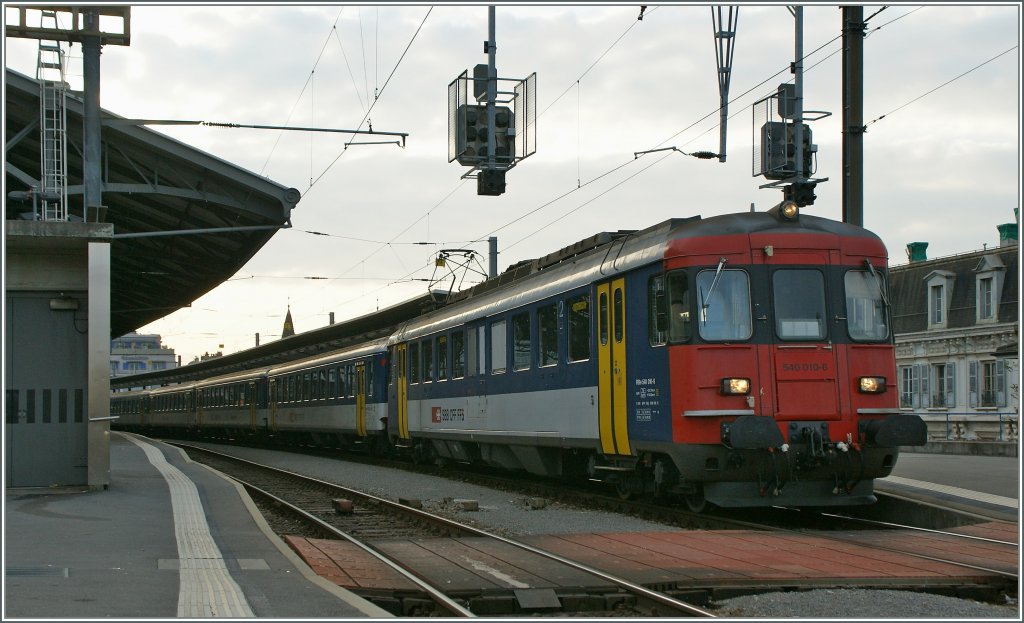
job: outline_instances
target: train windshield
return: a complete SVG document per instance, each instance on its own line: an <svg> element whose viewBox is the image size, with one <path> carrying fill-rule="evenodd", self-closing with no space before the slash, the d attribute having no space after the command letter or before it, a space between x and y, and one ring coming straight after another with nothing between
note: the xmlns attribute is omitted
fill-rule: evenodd
<svg viewBox="0 0 1024 623"><path fill-rule="evenodd" d="M749 339L752 333L751 310L749 278L746 272L741 270L722 270L720 265L718 270L705 270L698 273L696 281L699 312L698 317L699 333L703 339L717 341L732 341Z"/></svg>
<svg viewBox="0 0 1024 623"><path fill-rule="evenodd" d="M772 282L776 335L783 340L823 340L826 336L826 323L824 274L814 269L782 269L774 272Z"/></svg>
<svg viewBox="0 0 1024 623"><path fill-rule="evenodd" d="M857 341L878 341L887 339L889 335L886 319L886 302L884 298L885 286L882 276L875 270L870 271L851 270L846 273L844 281L845 289L847 325L850 338Z"/></svg>

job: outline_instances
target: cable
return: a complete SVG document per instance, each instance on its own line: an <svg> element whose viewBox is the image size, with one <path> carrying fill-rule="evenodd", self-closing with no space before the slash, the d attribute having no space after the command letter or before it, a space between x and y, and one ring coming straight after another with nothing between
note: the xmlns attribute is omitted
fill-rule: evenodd
<svg viewBox="0 0 1024 623"><path fill-rule="evenodd" d="M634 28L641 20L637 20L632 22L628 28L575 80L540 113L538 117L543 116L548 110L571 90L573 86L577 84ZM647 14L649 15L660 7L655 7L650 9Z"/></svg>
<svg viewBox="0 0 1024 623"><path fill-rule="evenodd" d="M296 100L284 124L283 125L287 126L296 110L302 97L310 83L317 67L324 53L326 46L330 39L330 33L324 43L311 71ZM271 149L264 164L259 171L262 176L284 133L282 130ZM342 7L332 27L332 31L336 30L337 23L346 7Z"/></svg>
<svg viewBox="0 0 1024 623"><path fill-rule="evenodd" d="M921 95L890 111L865 124L865 128L910 105L969 74L989 63L1018 48L1018 46L1014 45L1008 49L953 78Z"/></svg>
<svg viewBox="0 0 1024 623"><path fill-rule="evenodd" d="M378 100L384 91L416 39L423 26L433 9L431 6L415 32L388 77L383 84L377 97L369 107L356 129L361 129L363 125L367 120ZM307 194L347 151L347 145L311 184L307 189Z"/></svg>

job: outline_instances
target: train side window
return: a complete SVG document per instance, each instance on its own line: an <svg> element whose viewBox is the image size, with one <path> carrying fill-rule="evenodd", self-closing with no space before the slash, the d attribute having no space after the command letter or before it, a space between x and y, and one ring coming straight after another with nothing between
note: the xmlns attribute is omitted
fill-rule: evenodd
<svg viewBox="0 0 1024 623"><path fill-rule="evenodd" d="M547 306L539 308L537 312L538 320L538 354L540 367L552 366L558 363L557 307L554 303Z"/></svg>
<svg viewBox="0 0 1024 623"><path fill-rule="evenodd" d="M303 379L301 400L306 401L310 400L312 395L311 388L311 376L309 372L304 372L302 378Z"/></svg>
<svg viewBox="0 0 1024 623"><path fill-rule="evenodd" d="M320 382L320 392L318 396L320 399L324 399L328 397L327 371L323 369L319 370Z"/></svg>
<svg viewBox="0 0 1024 623"><path fill-rule="evenodd" d="M590 356L590 332L591 328L590 301L588 294L568 300L569 315L567 331L568 353L568 360L572 362L589 360Z"/></svg>
<svg viewBox="0 0 1024 623"><path fill-rule="evenodd" d="M721 270L721 264L717 270L703 270L697 276L696 284L699 310L698 321L700 335L704 340L725 341L748 340L752 334L749 276L744 270Z"/></svg>
<svg viewBox="0 0 1024 623"><path fill-rule="evenodd" d="M478 361L478 349L477 342L478 338L476 328L471 328L467 334L467 343L466 347L467 365L466 376L471 377L476 375L479 364Z"/></svg>
<svg viewBox="0 0 1024 623"><path fill-rule="evenodd" d="M351 398L356 396L355 376L354 365L352 362L345 365L345 371L347 379L348 392L347 396Z"/></svg>
<svg viewBox="0 0 1024 623"><path fill-rule="evenodd" d="M529 313L523 313L517 315L512 318L513 365L515 370L519 371L531 368L532 348L530 330L530 317Z"/></svg>
<svg viewBox="0 0 1024 623"><path fill-rule="evenodd" d="M422 342L423 372L423 382L429 382L433 381L434 361L433 342L433 338L429 338Z"/></svg>
<svg viewBox="0 0 1024 623"><path fill-rule="evenodd" d="M312 400L317 400L320 396L320 382L319 373L314 370L311 374L311 393L309 397Z"/></svg>
<svg viewBox="0 0 1024 623"><path fill-rule="evenodd" d="M667 293L666 297L669 302L668 311L668 337L670 342L677 343L689 341L692 336L691 309L691 298L687 274L683 271L675 271L668 274L667 279Z"/></svg>
<svg viewBox="0 0 1024 623"><path fill-rule="evenodd" d="M465 332L460 329L452 332L452 379L464 378L466 370Z"/></svg>
<svg viewBox="0 0 1024 623"><path fill-rule="evenodd" d="M849 270L844 277L847 325L850 338L856 341L876 341L887 340L889 333L886 318L885 300L883 294L886 285L878 271L873 275L867 271Z"/></svg>
<svg viewBox="0 0 1024 623"><path fill-rule="evenodd" d="M599 317L598 321L599 325L599 339L601 345L607 345L608 341L608 300L607 293L601 293L599 296Z"/></svg>
<svg viewBox="0 0 1024 623"><path fill-rule="evenodd" d="M653 346L663 346L667 340L668 313L666 308L665 279L664 275L653 275L648 282L648 299L647 297L649 343Z"/></svg>
<svg viewBox="0 0 1024 623"><path fill-rule="evenodd" d="M337 395L337 377L336 368L332 367L328 369L328 397L334 399Z"/></svg>
<svg viewBox="0 0 1024 623"><path fill-rule="evenodd" d="M774 272L772 281L776 334L781 340L820 340L826 337L825 285L823 273L813 269L781 269Z"/></svg>
<svg viewBox="0 0 1024 623"><path fill-rule="evenodd" d="M448 340L447 336L443 335L437 338L437 381L443 381L448 379Z"/></svg>
<svg viewBox="0 0 1024 623"><path fill-rule="evenodd" d="M476 340L477 362L477 374L481 376L485 375L487 366L486 351L486 329L483 325L476 328L477 337Z"/></svg>
<svg viewBox="0 0 1024 623"><path fill-rule="evenodd" d="M420 379L420 366L419 343L410 343L408 347L409 371L408 376L408 380L410 384L418 383Z"/></svg>
<svg viewBox="0 0 1024 623"><path fill-rule="evenodd" d="M507 356L506 323L503 319L492 323L490 328L491 332L491 374L502 374L506 372L507 368Z"/></svg>
<svg viewBox="0 0 1024 623"><path fill-rule="evenodd" d="M624 338L624 309L623 292L621 288L616 288L614 292L614 339L616 343L621 343Z"/></svg>

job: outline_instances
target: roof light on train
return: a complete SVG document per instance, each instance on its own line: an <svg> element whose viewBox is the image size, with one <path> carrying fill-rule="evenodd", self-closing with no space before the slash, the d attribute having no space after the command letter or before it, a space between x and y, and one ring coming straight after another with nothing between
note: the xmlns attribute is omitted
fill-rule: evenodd
<svg viewBox="0 0 1024 623"><path fill-rule="evenodd" d="M746 395L750 393L750 379L744 378L722 378L720 388L722 395Z"/></svg>
<svg viewBox="0 0 1024 623"><path fill-rule="evenodd" d="M799 209L797 203L792 201L785 201L782 205L779 213L784 220L795 220L799 214Z"/></svg>
<svg viewBox="0 0 1024 623"><path fill-rule="evenodd" d="M886 380L885 377L866 376L859 378L859 391L862 393L877 394L884 393L887 388Z"/></svg>

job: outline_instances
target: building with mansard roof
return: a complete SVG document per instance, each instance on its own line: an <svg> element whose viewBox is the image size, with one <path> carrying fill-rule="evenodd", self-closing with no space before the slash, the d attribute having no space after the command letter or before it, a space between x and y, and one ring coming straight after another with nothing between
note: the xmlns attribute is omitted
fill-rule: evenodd
<svg viewBox="0 0 1024 623"><path fill-rule="evenodd" d="M926 243L910 243L907 248L909 263L890 268L890 287L897 362L897 388L902 409L921 415L928 424L930 440L990 440L1015 441L1018 437L1018 415L1020 398L1019 331L1018 223L999 225L1000 246L936 259L926 259Z"/></svg>

